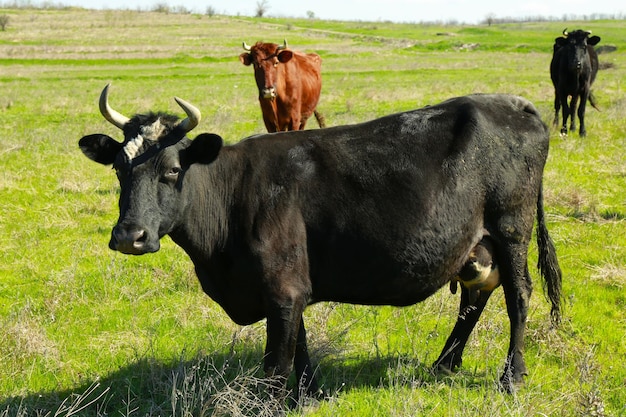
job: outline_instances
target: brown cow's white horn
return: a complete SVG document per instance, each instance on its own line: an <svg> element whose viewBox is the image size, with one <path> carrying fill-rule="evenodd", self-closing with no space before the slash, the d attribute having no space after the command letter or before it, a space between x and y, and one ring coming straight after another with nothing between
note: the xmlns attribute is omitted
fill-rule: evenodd
<svg viewBox="0 0 626 417"><path fill-rule="evenodd" d="M177 97L174 98L178 104L184 110L188 117L182 121L178 124L187 132L188 132L195 128L198 124L201 118L201 112L196 107L184 100Z"/></svg>
<svg viewBox="0 0 626 417"><path fill-rule="evenodd" d="M592 34L592 31L590 30L585 30L584 33L588 35Z"/></svg>
<svg viewBox="0 0 626 417"><path fill-rule="evenodd" d="M111 84L107 84L104 88L101 94L99 102L99 106L101 114L103 115L105 119L118 128L123 130L124 125L131 119L119 113L111 108L108 103L108 90Z"/></svg>
<svg viewBox="0 0 626 417"><path fill-rule="evenodd" d="M251 51L251 47L244 41L242 45L244 50L249 51Z"/></svg>
<svg viewBox="0 0 626 417"><path fill-rule="evenodd" d="M278 46L278 50L280 50L287 49L288 47L286 39L284 39L284 45L280 46Z"/></svg>
<svg viewBox="0 0 626 417"><path fill-rule="evenodd" d="M568 36L567 28L565 28L562 33L563 33L563 36L566 37Z"/></svg>

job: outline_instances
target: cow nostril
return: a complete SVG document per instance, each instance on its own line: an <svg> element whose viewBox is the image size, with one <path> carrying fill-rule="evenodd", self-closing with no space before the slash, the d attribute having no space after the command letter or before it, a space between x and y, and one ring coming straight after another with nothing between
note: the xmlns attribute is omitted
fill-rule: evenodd
<svg viewBox="0 0 626 417"><path fill-rule="evenodd" d="M144 229L136 229L114 228L109 246L110 248L121 252L131 254L139 254L144 253L148 243L149 237L147 233Z"/></svg>
<svg viewBox="0 0 626 417"><path fill-rule="evenodd" d="M137 248L143 247L147 240L147 235L144 230L138 230L134 232L133 233L133 245L136 249Z"/></svg>

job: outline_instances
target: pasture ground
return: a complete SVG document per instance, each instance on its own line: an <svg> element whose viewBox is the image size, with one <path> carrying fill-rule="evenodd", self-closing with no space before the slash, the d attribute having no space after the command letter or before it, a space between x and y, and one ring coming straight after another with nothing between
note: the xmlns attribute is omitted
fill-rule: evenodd
<svg viewBox="0 0 626 417"><path fill-rule="evenodd" d="M574 134L562 139L554 128L544 184L549 225L564 274L565 314L561 329L550 328L548 307L535 269L537 247L533 246L529 263L537 285L532 298L526 341L526 357L529 373L525 386L511 397L495 388L505 359L509 331L502 291L495 293L467 346L462 371L450 378L438 378L429 372L456 318L458 299L445 288L422 304L406 308L352 306L328 303L311 307L305 315L311 348L329 399L292 410L289 415L326 416L479 416L626 416L626 90L626 26L623 21L536 22L483 26L448 26L285 19L266 19L127 11L0 9L11 20L0 36L0 352L0 416L54 416L261 415L268 411L258 401L264 340L264 324L236 327L213 301L204 296L184 253L166 238L160 253L136 258L114 253L106 247L117 213L117 183L113 172L86 159L77 148L78 138L97 131L121 137L98 113L97 98L106 83L112 82L110 102L125 115L156 109L181 113L172 97L183 97L201 109L204 118L195 132L214 131L231 143L263 130L251 69L240 65L241 41L287 41L294 47L322 55L324 85L319 109L330 125L353 123L471 93L512 93L527 97L537 105L549 125L553 119L553 92L548 70L553 39L566 27L591 29L617 51L599 56L604 66L593 89L602 112L587 110L587 139Z"/></svg>

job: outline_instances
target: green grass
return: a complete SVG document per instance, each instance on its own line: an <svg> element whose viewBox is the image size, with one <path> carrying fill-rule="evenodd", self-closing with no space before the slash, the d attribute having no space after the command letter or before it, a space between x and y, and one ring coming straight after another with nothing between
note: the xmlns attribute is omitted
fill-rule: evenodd
<svg viewBox="0 0 626 417"><path fill-rule="evenodd" d="M626 96L623 83L626 73L626 28L623 21L539 22L474 27L287 19L261 19L112 11L3 9L11 19L6 31L0 33L0 324L0 416L52 415L257 415L265 413L260 370L265 339L263 322L246 328L234 325L217 305L202 293L187 256L166 237L160 253L132 258L107 250L108 237L117 217L117 183L113 172L86 159L76 147L80 136L100 132L121 137L99 114L96 101L105 83L112 82L110 103L125 115L154 109L181 113L172 97L183 97L202 109L203 119L197 130L219 133L230 143L264 131L251 70L238 62L242 42L287 40L292 47L319 52L323 59L323 90L320 108L329 125L353 123L475 92L500 92L524 95L535 103L549 124L553 119L553 91L548 72L551 44L564 28L588 28L619 49L599 59L613 66L600 72L594 89L601 111L587 110L587 139L572 135L562 139L554 128L544 184L549 225L564 273L565 319L559 331L549 328L549 307L538 284L533 295L526 339L527 385L511 397L496 389L508 345L508 320L501 290L495 293L468 344L462 370L451 378L437 378L429 371L454 323L458 299L445 288L425 302L408 308L350 306L330 303L313 306L306 313L310 347L330 399L290 413L309 416L424 415L447 416L527 416L626 415L626 290ZM536 248L532 246L530 264L536 263Z"/></svg>

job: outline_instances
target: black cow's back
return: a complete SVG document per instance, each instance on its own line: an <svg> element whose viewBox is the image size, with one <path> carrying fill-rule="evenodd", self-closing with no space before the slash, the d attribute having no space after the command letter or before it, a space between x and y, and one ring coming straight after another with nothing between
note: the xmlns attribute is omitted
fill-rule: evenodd
<svg viewBox="0 0 626 417"><path fill-rule="evenodd" d="M491 219L535 199L548 149L547 130L531 103L519 97L496 95L476 95L450 100L435 106L393 115L358 125L316 130L256 136L233 146L249 163L251 172L247 174L244 198L252 198L260 212L250 216L281 216L281 211L298 207L305 225L313 299L369 304L410 304L426 298L443 285L457 272L473 245L479 241L483 228L496 228ZM533 204L529 214L535 215Z"/></svg>

